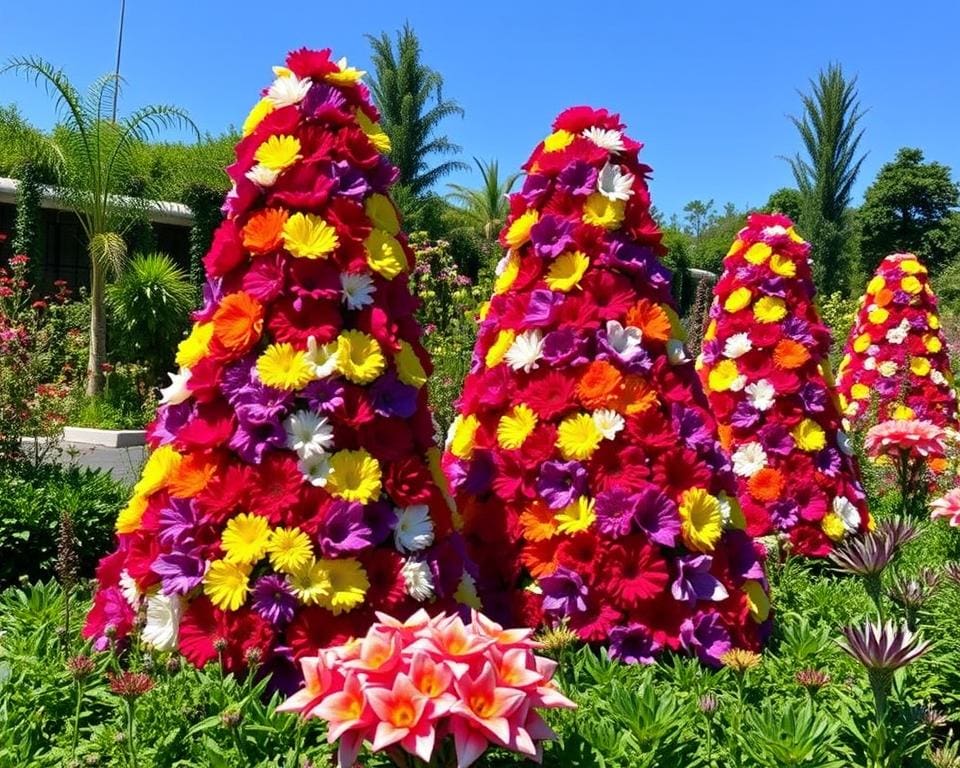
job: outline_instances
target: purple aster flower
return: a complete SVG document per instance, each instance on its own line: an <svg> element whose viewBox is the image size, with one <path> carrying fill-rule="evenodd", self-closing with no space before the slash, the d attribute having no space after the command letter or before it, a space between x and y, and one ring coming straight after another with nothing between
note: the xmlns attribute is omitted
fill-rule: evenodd
<svg viewBox="0 0 960 768"><path fill-rule="evenodd" d="M559 191L578 196L586 196L596 191L598 172L594 167L584 161L576 160L565 167L557 176L556 186Z"/></svg>
<svg viewBox="0 0 960 768"><path fill-rule="evenodd" d="M646 349L641 345L634 346L621 352L617 351L610 343L607 331L604 327L597 330L596 337L599 351L598 358L615 360L624 372L634 374L648 373L652 368L652 361Z"/></svg>
<svg viewBox="0 0 960 768"><path fill-rule="evenodd" d="M555 367L565 365L581 365L589 362L588 351L588 340L582 337L578 337L572 328L565 328L548 333L544 338L542 350L544 359L548 365Z"/></svg>
<svg viewBox="0 0 960 768"><path fill-rule="evenodd" d="M572 232L573 228L571 223L567 220L551 214L546 214L540 218L530 231L530 238L536 253L543 258L553 259L559 256L573 244Z"/></svg>
<svg viewBox="0 0 960 768"><path fill-rule="evenodd" d="M260 578L256 583L252 591L252 607L259 615L274 625L286 624L293 619L298 605L297 599L286 580L275 574L269 574Z"/></svg>
<svg viewBox="0 0 960 768"><path fill-rule="evenodd" d="M750 429L756 425L760 419L760 413L746 400L741 400L736 406L731 416L731 426L737 429Z"/></svg>
<svg viewBox="0 0 960 768"><path fill-rule="evenodd" d="M816 469L828 477L835 477L841 468L841 456L838 450L830 446L828 446L815 454L813 458Z"/></svg>
<svg viewBox="0 0 960 768"><path fill-rule="evenodd" d="M913 330L927 331L927 321L925 313L914 313L909 319L909 324Z"/></svg>
<svg viewBox="0 0 960 768"><path fill-rule="evenodd" d="M431 547L423 552L423 560L429 567L433 577L435 590L438 597L445 597L453 594L457 589L463 574L463 564L468 559L462 540L459 536L454 535L446 539L441 543Z"/></svg>
<svg viewBox="0 0 960 768"><path fill-rule="evenodd" d="M193 415L195 403L190 399L182 403L162 405L158 409L156 418L150 434L162 445L171 443Z"/></svg>
<svg viewBox="0 0 960 768"><path fill-rule="evenodd" d="M311 410L320 413L330 413L342 407L344 403L343 395L344 389L342 381L336 378L328 378L314 381L307 385L300 394L306 401Z"/></svg>
<svg viewBox="0 0 960 768"><path fill-rule="evenodd" d="M334 179L336 194L360 202L370 191L370 186L365 177L362 170L345 160L331 163L327 173Z"/></svg>
<svg viewBox="0 0 960 768"><path fill-rule="evenodd" d="M799 508L795 500L784 499L773 502L769 507L769 514L772 522L775 528L780 531L788 531L798 522L799 516Z"/></svg>
<svg viewBox="0 0 960 768"><path fill-rule="evenodd" d="M717 361L722 356L722 347L718 341L714 340L710 340L708 341L704 341L701 348L701 354L705 363L711 364Z"/></svg>
<svg viewBox="0 0 960 768"><path fill-rule="evenodd" d="M301 103L301 112L308 117L314 117L330 109L341 110L346 106L346 99L340 90L325 83L315 82L309 89Z"/></svg>
<svg viewBox="0 0 960 768"><path fill-rule="evenodd" d="M702 554L681 556L677 561L677 575L671 586L671 595L678 601L686 603L689 607L693 608L698 600L715 601L720 601L728 598L728 592L721 582L710 572L712 565L712 556Z"/></svg>
<svg viewBox="0 0 960 768"><path fill-rule="evenodd" d="M790 316L783 322L783 332L786 337L806 346L812 346L816 343L810 328L810 324L802 318L795 316Z"/></svg>
<svg viewBox="0 0 960 768"><path fill-rule="evenodd" d="M767 296L782 298L786 298L786 290L787 284L785 278L778 276L769 276L762 281L760 287L760 291Z"/></svg>
<svg viewBox="0 0 960 768"><path fill-rule="evenodd" d="M332 558L361 551L373 545L373 532L364 517L364 507L361 503L335 500L323 520L318 533L319 544L324 557Z"/></svg>
<svg viewBox="0 0 960 768"><path fill-rule="evenodd" d="M710 666L717 667L721 666L720 657L733 647L729 634L716 613L699 613L694 617L686 619L681 626L680 637L682 647L689 652L694 653L704 663Z"/></svg>
<svg viewBox="0 0 960 768"><path fill-rule="evenodd" d="M524 319L524 325L531 327L542 327L550 324L556 309L562 304L564 299L563 294L546 289L538 288L531 293L527 310Z"/></svg>
<svg viewBox="0 0 960 768"><path fill-rule="evenodd" d="M894 303L902 305L909 305L912 300L912 296L906 292L902 290L898 290L894 292L893 299Z"/></svg>
<svg viewBox="0 0 960 768"><path fill-rule="evenodd" d="M219 389L231 405L237 405L239 394L257 383L254 374L256 358L254 355L249 355L226 366L221 373L219 384Z"/></svg>
<svg viewBox="0 0 960 768"><path fill-rule="evenodd" d="M561 619L586 613L588 590L578 573L560 565L552 574L539 579L539 585L543 593L543 611L552 618Z"/></svg>
<svg viewBox="0 0 960 768"><path fill-rule="evenodd" d="M579 497L586 494L589 482L588 473L582 464L576 461L558 461L554 460L545 462L541 467L537 483L537 490L551 509L560 509L567 506Z"/></svg>
<svg viewBox="0 0 960 768"><path fill-rule="evenodd" d="M369 391L373 407L376 413L387 418L394 417L405 419L411 418L417 410L418 390L414 387L401 382L394 371L390 370L376 380L370 387Z"/></svg>
<svg viewBox="0 0 960 768"><path fill-rule="evenodd" d="M749 536L742 530L731 530L726 533L724 539L728 547L728 559L727 568L733 576L746 580L758 580L765 583L765 573L753 543Z"/></svg>
<svg viewBox="0 0 960 768"><path fill-rule="evenodd" d="M597 529L602 535L614 539L626 536L632 532L636 522L637 498L621 488L614 488L597 493L595 509Z"/></svg>
<svg viewBox="0 0 960 768"><path fill-rule="evenodd" d="M159 538L162 544L173 547L178 547L195 540L195 532L201 522L192 499L171 498L165 508L159 514Z"/></svg>
<svg viewBox="0 0 960 768"><path fill-rule="evenodd" d="M783 426L776 424L766 424L758 432L761 444L766 452L778 455L785 456L789 455L795 446L795 442L790 434Z"/></svg>
<svg viewBox="0 0 960 768"><path fill-rule="evenodd" d="M647 534L648 538L653 542L666 547L674 547L680 534L681 527L676 504L668 497L662 491L659 487L651 483L646 483L642 489L634 494L635 502L635 521L638 528Z"/></svg>
<svg viewBox="0 0 960 768"><path fill-rule="evenodd" d="M645 626L639 623L632 623L626 626L617 626L612 629L609 636L611 658L617 659L628 664L643 664L647 665L655 663L655 655L662 649L662 645L655 640Z"/></svg>
<svg viewBox="0 0 960 768"><path fill-rule="evenodd" d="M809 413L819 413L823 412L826 404L827 398L826 390L822 385L808 381L803 384L797 392L805 409Z"/></svg>
<svg viewBox="0 0 960 768"><path fill-rule="evenodd" d="M701 448L708 449L713 446L714 438L703 417L697 409L674 403L671 407L671 419L673 427L679 438L685 442L687 446L696 450Z"/></svg>
<svg viewBox="0 0 960 768"><path fill-rule="evenodd" d="M525 178L520 194L529 207L533 207L537 205L549 189L550 183L549 177L537 174L528 174Z"/></svg>
<svg viewBox="0 0 960 768"><path fill-rule="evenodd" d="M255 464L261 464L265 451L282 448L286 442L286 434L280 421L263 424L256 424L249 422L240 422L230 439L228 445L245 462Z"/></svg>
<svg viewBox="0 0 960 768"><path fill-rule="evenodd" d="M169 595L175 594L186 595L201 584L206 570L206 565L199 551L174 551L159 556L151 565L151 570L161 577L162 590L164 594Z"/></svg>

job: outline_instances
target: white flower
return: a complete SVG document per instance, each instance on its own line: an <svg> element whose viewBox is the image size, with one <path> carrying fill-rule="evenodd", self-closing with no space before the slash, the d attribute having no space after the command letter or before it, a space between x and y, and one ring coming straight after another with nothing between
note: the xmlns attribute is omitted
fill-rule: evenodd
<svg viewBox="0 0 960 768"><path fill-rule="evenodd" d="M308 348L306 358L314 367L314 374L316 378L326 378L332 375L337 371L338 363L337 344L332 342L324 345L318 345L314 336L309 336L307 344Z"/></svg>
<svg viewBox="0 0 960 768"><path fill-rule="evenodd" d="M624 327L621 323L615 320L609 320L606 326L607 342L618 354L622 355L641 345L642 341L642 332L639 328L632 326L628 326Z"/></svg>
<svg viewBox="0 0 960 768"><path fill-rule="evenodd" d="M372 279L369 275L361 273L341 273L340 280L342 291L342 300L350 310L357 310L373 303L373 295L375 291L375 286Z"/></svg>
<svg viewBox="0 0 960 768"><path fill-rule="evenodd" d="M434 542L434 526L429 514L428 505L418 504L399 509L397 523L394 532L395 547L402 552L423 550Z"/></svg>
<svg viewBox="0 0 960 768"><path fill-rule="evenodd" d="M752 442L741 446L734 453L732 457L734 473L740 476L750 478L766 466L767 462L767 455L760 443L756 442Z"/></svg>
<svg viewBox="0 0 960 768"><path fill-rule="evenodd" d="M336 63L341 73L345 73L353 75L354 78L358 80L366 75L366 71L356 69L348 65L347 57L341 57Z"/></svg>
<svg viewBox="0 0 960 768"><path fill-rule="evenodd" d="M159 651L173 651L177 646L179 625L183 607L182 599L177 595L168 596L161 593L148 596L146 602L146 621L140 637L143 641Z"/></svg>
<svg viewBox="0 0 960 768"><path fill-rule="evenodd" d="M877 366L876 359L872 357L869 357L864 360L863 366L865 370L874 370Z"/></svg>
<svg viewBox="0 0 960 768"><path fill-rule="evenodd" d="M141 594L139 587L135 579L129 573L125 568L121 573L119 579L119 585L122 593L129 605L135 609L138 607Z"/></svg>
<svg viewBox="0 0 960 768"><path fill-rule="evenodd" d="M598 190L606 199L625 201L629 199L633 193L634 175L623 172L620 166L607 162L601 170L598 176Z"/></svg>
<svg viewBox="0 0 960 768"><path fill-rule="evenodd" d="M503 274L511 260L512 255L512 251L508 251L498 262L495 268L495 275L499 276Z"/></svg>
<svg viewBox="0 0 960 768"><path fill-rule="evenodd" d="M625 147L622 132L618 130L606 129L594 126L586 129L581 132L581 136L607 151L615 153L624 151Z"/></svg>
<svg viewBox="0 0 960 768"><path fill-rule="evenodd" d="M833 512L839 517L847 531L853 533L859 529L860 525L860 513L854 504L848 498L841 496L833 498L832 507Z"/></svg>
<svg viewBox="0 0 960 768"><path fill-rule="evenodd" d="M434 583L433 576L428 565L421 561L410 559L402 566L401 571L407 593L417 601L422 602L431 598L434 593Z"/></svg>
<svg viewBox="0 0 960 768"><path fill-rule="evenodd" d="M729 388L730 391L738 392L744 389L746 385L747 379L746 375L740 374L733 381L730 385Z"/></svg>
<svg viewBox="0 0 960 768"><path fill-rule="evenodd" d="M522 370L528 373L538 368L538 361L542 358L543 338L539 330L528 330L516 337L505 356L506 361L513 370Z"/></svg>
<svg viewBox="0 0 960 768"><path fill-rule="evenodd" d="M271 169L263 165L258 163L251 168L244 176L253 183L263 188L272 187L275 183L279 175L280 171Z"/></svg>
<svg viewBox="0 0 960 768"><path fill-rule="evenodd" d="M668 360L673 365L683 364L689 362L690 358L683 342L678 339L669 339L666 344L666 349Z"/></svg>
<svg viewBox="0 0 960 768"><path fill-rule="evenodd" d="M298 462L298 468L303 475L305 480L315 487L323 487L327 484L327 480L331 470L329 459L329 455L325 453L315 453L302 458Z"/></svg>
<svg viewBox="0 0 960 768"><path fill-rule="evenodd" d="M727 358L732 359L736 359L752 350L752 343L747 332L732 334L725 342L723 354Z"/></svg>
<svg viewBox="0 0 960 768"><path fill-rule="evenodd" d="M722 523L724 528L730 527L733 509L730 499L725 492L721 491L717 496Z"/></svg>
<svg viewBox="0 0 960 768"><path fill-rule="evenodd" d="M763 238L771 238L786 235L788 230L781 225L774 225L772 226L768 226L763 228L761 233Z"/></svg>
<svg viewBox="0 0 960 768"><path fill-rule="evenodd" d="M269 88L266 98L277 108L298 104L306 95L313 82L308 78L300 79L291 73L278 77Z"/></svg>
<svg viewBox="0 0 960 768"><path fill-rule="evenodd" d="M930 373L930 378L933 383L938 386L942 386L946 384L947 380L941 371L936 369L932 369Z"/></svg>
<svg viewBox="0 0 960 768"><path fill-rule="evenodd" d="M297 452L301 459L312 455L325 452L332 447L334 431L327 418L307 410L299 410L286 418L283 423L286 434L286 447Z"/></svg>
<svg viewBox="0 0 960 768"><path fill-rule="evenodd" d="M596 427L606 440L613 440L616 436L625 426L625 422L622 416L612 409L602 409L593 412L592 418Z"/></svg>
<svg viewBox="0 0 960 768"><path fill-rule="evenodd" d="M837 446L841 452L849 456L854 454L854 449L851 441L846 432L842 430L838 430L836 438Z"/></svg>
<svg viewBox="0 0 960 768"><path fill-rule="evenodd" d="M770 409L774 404L776 397L776 391L772 384L766 379L761 379L745 387L747 400L751 406L760 411L765 411Z"/></svg>
<svg viewBox="0 0 960 768"><path fill-rule="evenodd" d="M161 397L160 404L176 405L184 402L192 396L191 390L189 389L188 384L192 374L189 368L181 367L178 373L167 373L171 381L169 386L160 389Z"/></svg>
<svg viewBox="0 0 960 768"><path fill-rule="evenodd" d="M910 327L908 322L905 320L898 325L888 330L885 337L888 342L892 344L899 345L905 341L908 335Z"/></svg>
<svg viewBox="0 0 960 768"><path fill-rule="evenodd" d="M897 370L897 366L895 361L891 360L887 360L880 363L877 367L878 370L881 375L888 378L896 376Z"/></svg>

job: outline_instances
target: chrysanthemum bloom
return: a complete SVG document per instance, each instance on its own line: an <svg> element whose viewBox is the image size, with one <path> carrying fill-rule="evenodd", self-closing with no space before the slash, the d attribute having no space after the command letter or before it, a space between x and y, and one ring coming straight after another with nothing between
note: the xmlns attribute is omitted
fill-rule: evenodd
<svg viewBox="0 0 960 768"><path fill-rule="evenodd" d="M650 663L663 650L682 650L715 666L730 647L758 649L766 632L769 607L760 557L743 530L743 517L733 496L735 483L719 446L715 426L682 340L682 330L670 296L670 276L658 257L664 254L660 233L651 217L646 178L650 169L638 160L640 145L625 136L617 115L578 106L561 114L527 163L523 188L510 198L510 214L499 239L506 252L498 266L493 298L481 313L477 344L443 459L480 575L478 585L488 611L506 624L564 626L587 642L609 642L612 655L629 663ZM764 487L777 487L778 477L769 477Z"/></svg>
<svg viewBox="0 0 960 768"><path fill-rule="evenodd" d="M865 449L871 458L892 467L900 493L901 511L906 515L917 517L926 516L926 500L930 485L931 473L935 473L945 465L947 431L932 422L914 419L894 419L879 423L869 429L865 442Z"/></svg>
<svg viewBox="0 0 960 768"><path fill-rule="evenodd" d="M388 191L398 173L381 153L390 147L358 71L332 60L328 51L294 51L244 124L236 161L228 170L234 185L224 204L225 218L204 261L208 280L193 328L176 353L179 368L149 431L151 453L128 505L117 517L118 547L98 567L99 588L84 631L101 648L124 639L144 616L142 642L162 650L176 650L198 667L218 658L232 671L240 671L252 661L279 681L298 673L294 658L367 631L378 609L404 618L423 606L437 611L476 601L473 576L465 570L463 542L456 530L427 404L426 381L431 364L422 346L407 275L415 262ZM522 411L503 439L519 440L526 426Z"/></svg>
<svg viewBox="0 0 960 768"><path fill-rule="evenodd" d="M815 290L809 264L809 245L800 238L787 216L752 214L725 258L723 274L717 283L697 366L738 479L739 500L747 522L747 533L756 538L776 534L789 538L792 551L809 556L825 556L837 541L866 530L869 518L857 463L842 427L828 367L830 333L820 318L814 302Z"/></svg>
<svg viewBox="0 0 960 768"><path fill-rule="evenodd" d="M931 519L945 519L953 527L960 527L960 488L956 488L949 491L942 497L931 502Z"/></svg>
<svg viewBox="0 0 960 768"><path fill-rule="evenodd" d="M851 329L837 374L837 385L844 414L856 428L894 419L916 419L928 421L945 428L958 429L957 401L946 341L941 328L936 297L931 287L927 270L912 253L897 253L886 257L879 265L860 302L857 318Z"/></svg>

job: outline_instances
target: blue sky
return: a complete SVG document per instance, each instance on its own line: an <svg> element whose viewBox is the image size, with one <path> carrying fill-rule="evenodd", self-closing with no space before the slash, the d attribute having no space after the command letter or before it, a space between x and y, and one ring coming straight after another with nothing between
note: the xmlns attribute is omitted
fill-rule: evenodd
<svg viewBox="0 0 960 768"><path fill-rule="evenodd" d="M834 60L859 77L861 104L868 109L863 147L868 153L855 198L900 146L911 145L960 171L960 59L955 49L960 7L947 0L913 3L809 0L803 3L751 2L712 3L642 2L537 3L499 0L407 3L309 1L259 2L208 0L131 1L127 5L122 74L128 81L125 104L172 103L186 108L202 130L214 132L240 122L288 48L329 46L363 68L370 62L364 34L396 29L408 19L420 36L426 62L444 74L446 95L459 101L467 114L447 124L449 136L464 147L464 159L497 157L504 169L518 168L561 109L580 102L620 111L632 135L647 144L642 156L654 167L653 201L662 211L674 213L693 197L740 205L761 205L772 190L791 183L789 168L779 157L797 151L800 142L786 115L800 111L797 93L821 67ZM82 3L33 0L28 3L4 2L0 18L0 58L37 53L64 68L81 87L113 67L119 0L86 0ZM51 104L38 90L9 74L0 79L0 103L16 102L31 121L48 128L53 119ZM454 180L472 184L475 173Z"/></svg>

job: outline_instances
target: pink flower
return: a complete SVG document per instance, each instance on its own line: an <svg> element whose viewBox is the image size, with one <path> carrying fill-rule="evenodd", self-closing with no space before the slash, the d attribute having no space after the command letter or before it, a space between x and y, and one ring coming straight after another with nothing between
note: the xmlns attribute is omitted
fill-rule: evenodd
<svg viewBox="0 0 960 768"><path fill-rule="evenodd" d="M300 712L304 718L316 716L313 710L330 691L334 684L333 675L323 653L316 657L303 657L300 662L304 678L304 687L298 691L276 708L279 712Z"/></svg>
<svg viewBox="0 0 960 768"><path fill-rule="evenodd" d="M944 458L946 450L946 433L944 429L928 421L914 420L888 420L870 428L866 437L865 446L868 454L874 458L896 452L906 452L913 458Z"/></svg>
<svg viewBox="0 0 960 768"><path fill-rule="evenodd" d="M940 518L948 520L950 526L960 528L960 488L955 488L946 493L944 496L931 502L931 519L938 519Z"/></svg>
<svg viewBox="0 0 960 768"><path fill-rule="evenodd" d="M315 707L314 714L328 722L328 743L340 742L338 757L340 768L350 768L354 764L367 732L376 724L376 715L365 696L360 678L351 671L343 679L343 689L326 697Z"/></svg>
<svg viewBox="0 0 960 768"><path fill-rule="evenodd" d="M434 654L445 661L459 678L469 669L469 661L488 649L495 641L470 632L459 616L453 616L443 622L417 633L419 638L413 647Z"/></svg>
<svg viewBox="0 0 960 768"><path fill-rule="evenodd" d="M435 727L427 713L431 703L429 698L421 693L406 675L402 673L395 678L392 689L371 688L366 691L367 701L379 719L376 729L372 747L376 752L398 742L402 748L428 762L432 754L436 735Z"/></svg>

